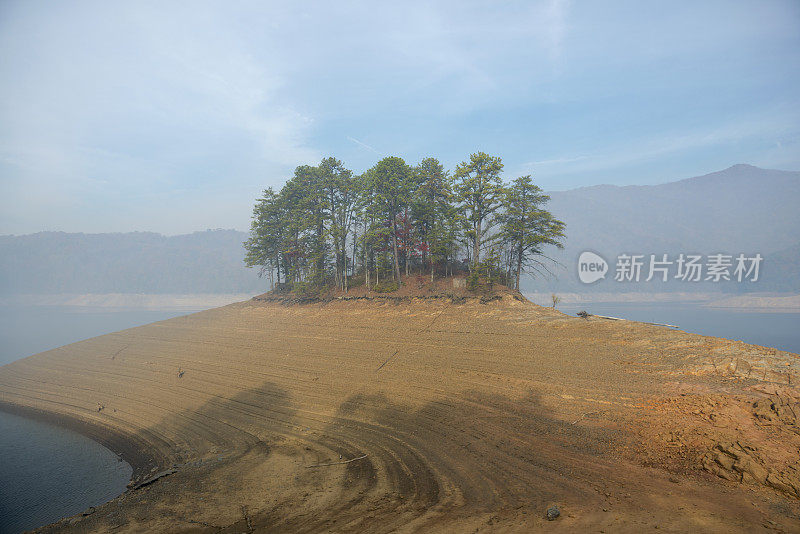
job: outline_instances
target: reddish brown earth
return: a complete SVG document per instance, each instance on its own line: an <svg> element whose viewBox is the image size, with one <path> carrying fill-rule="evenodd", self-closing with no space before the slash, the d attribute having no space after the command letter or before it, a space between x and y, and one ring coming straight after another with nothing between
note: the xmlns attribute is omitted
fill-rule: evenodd
<svg viewBox="0 0 800 534"><path fill-rule="evenodd" d="M136 466L136 483L172 467L175 472L126 493L88 515L65 519L43 531L296 532L495 532L641 532L656 529L669 532L800 532L800 392L796 389L800 360L796 354L637 323L575 318L504 295L500 299L414 298L291 303L266 297L107 335L46 352L0 368L0 400L7 409L37 410L78 426L123 454ZM544 511L556 504L561 517L547 522Z"/></svg>

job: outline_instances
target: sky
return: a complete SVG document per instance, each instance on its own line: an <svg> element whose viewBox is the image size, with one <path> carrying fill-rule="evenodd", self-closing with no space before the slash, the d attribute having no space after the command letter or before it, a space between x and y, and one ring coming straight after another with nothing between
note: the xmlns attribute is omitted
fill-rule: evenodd
<svg viewBox="0 0 800 534"><path fill-rule="evenodd" d="M266 186L280 188L297 167L333 155L358 174L386 155L398 155L412 165L432 155L450 169L478 150L503 158L506 181L528 173L546 191L606 183L620 185L661 183L714 172L738 163L800 171L800 3L795 0L628 2L360 2L170 1L107 2L0 0L0 234L23 234L49 230L76 232L154 231L170 235L212 228L248 229L253 203Z"/></svg>

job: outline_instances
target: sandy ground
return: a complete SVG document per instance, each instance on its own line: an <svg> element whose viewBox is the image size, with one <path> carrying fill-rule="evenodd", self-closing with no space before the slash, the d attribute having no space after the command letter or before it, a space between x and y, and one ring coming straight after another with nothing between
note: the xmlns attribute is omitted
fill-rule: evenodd
<svg viewBox="0 0 800 534"><path fill-rule="evenodd" d="M169 468L168 475L126 493L89 514L66 519L42 531L157 532L452 532L648 532L800 532L800 394L796 388L800 359L796 354L642 324L575 318L507 296L483 303L476 299L357 300L299 304L253 300L107 335L46 352L0 368L0 402L8 409L38 411L80 427L133 462L137 484ZM556 521L545 520L545 511L554 504L561 512Z"/></svg>

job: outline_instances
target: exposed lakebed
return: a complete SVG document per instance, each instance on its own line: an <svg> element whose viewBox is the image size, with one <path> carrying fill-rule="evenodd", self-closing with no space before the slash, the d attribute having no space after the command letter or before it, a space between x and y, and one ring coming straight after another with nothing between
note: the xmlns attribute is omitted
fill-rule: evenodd
<svg viewBox="0 0 800 534"><path fill-rule="evenodd" d="M130 467L102 446L72 431L0 412L0 532L15 532L49 523L107 501L124 491L131 474ZM98 308L64 307L6 307L1 310L4 325L0 330L0 363L7 363L28 355L82 339L185 314L195 310L110 310ZM798 313L756 313L724 309L711 309L689 304L595 304L559 306L562 311L573 314L581 308L593 313L646 321L675 323L686 331L732 338L798 352L800 346L796 328Z"/></svg>

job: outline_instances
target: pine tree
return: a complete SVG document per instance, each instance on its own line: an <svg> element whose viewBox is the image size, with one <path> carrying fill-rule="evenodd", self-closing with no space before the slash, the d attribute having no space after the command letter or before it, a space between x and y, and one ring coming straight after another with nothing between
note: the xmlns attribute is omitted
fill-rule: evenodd
<svg viewBox="0 0 800 534"><path fill-rule="evenodd" d="M448 203L443 203L428 232L428 247L430 266L431 281L433 282L434 278L435 264L440 263L444 263L445 269L445 277L447 274L448 261L455 259L458 248L458 237L460 225L457 208Z"/></svg>
<svg viewBox="0 0 800 534"><path fill-rule="evenodd" d="M423 265L431 254L432 240L432 234L437 223L441 222L442 218L447 216L451 201L452 193L450 178L439 161L435 158L430 157L423 160L414 170L414 179L416 186L412 202L412 216L417 236L421 242ZM434 269L433 259L429 266L432 273ZM441 234L442 225L436 230Z"/></svg>
<svg viewBox="0 0 800 534"><path fill-rule="evenodd" d="M552 214L541 207L550 199L538 186L533 184L530 176L526 175L515 180L507 190L504 204L505 210L500 216L501 226L500 237L509 247L509 264L514 276L514 288L519 290L521 273L528 267L538 270L544 264L537 258L543 255L543 249L547 244L563 249L563 244L565 224L554 218Z"/></svg>
<svg viewBox="0 0 800 534"><path fill-rule="evenodd" d="M321 181L321 186L325 196L325 209L329 227L328 231L332 243L335 256L335 278L337 286L346 291L347 287L347 257L346 250L348 237L352 227L358 195L358 182L354 179L351 171L346 169L340 160L330 157L323 160L318 167Z"/></svg>
<svg viewBox="0 0 800 534"><path fill-rule="evenodd" d="M472 243L472 265L476 266L480 261L481 248L485 235L489 233L494 222L493 217L496 211L500 208L503 197L504 191L500 176L503 166L500 158L491 156L482 152L471 154L469 162L463 162L456 167L455 174L455 188L456 200L463 211L466 233Z"/></svg>
<svg viewBox="0 0 800 534"><path fill-rule="evenodd" d="M327 276L327 257L328 249L326 241L326 201L318 167L305 165L296 168L293 178L286 183L280 192L287 207L286 228L288 235L284 248L292 281L297 282L304 281L312 285L323 285Z"/></svg>
<svg viewBox="0 0 800 534"><path fill-rule="evenodd" d="M412 188L411 181L411 170L401 157L386 157L377 163L368 173L370 183L369 188L372 193L371 208L377 219L382 219L388 221L388 229L393 255L393 269L394 275L399 283L400 277L398 246L398 237L397 218L403 207L408 204Z"/></svg>
<svg viewBox="0 0 800 534"><path fill-rule="evenodd" d="M283 234L282 230L285 214L285 209L280 198L271 187L264 191L263 197L258 200L254 208L251 226L250 237L244 244L246 252L245 263L248 267L261 266L259 277L268 272L270 280L270 289L274 289L273 276L273 271L276 271L277 280L280 284L280 259Z"/></svg>

